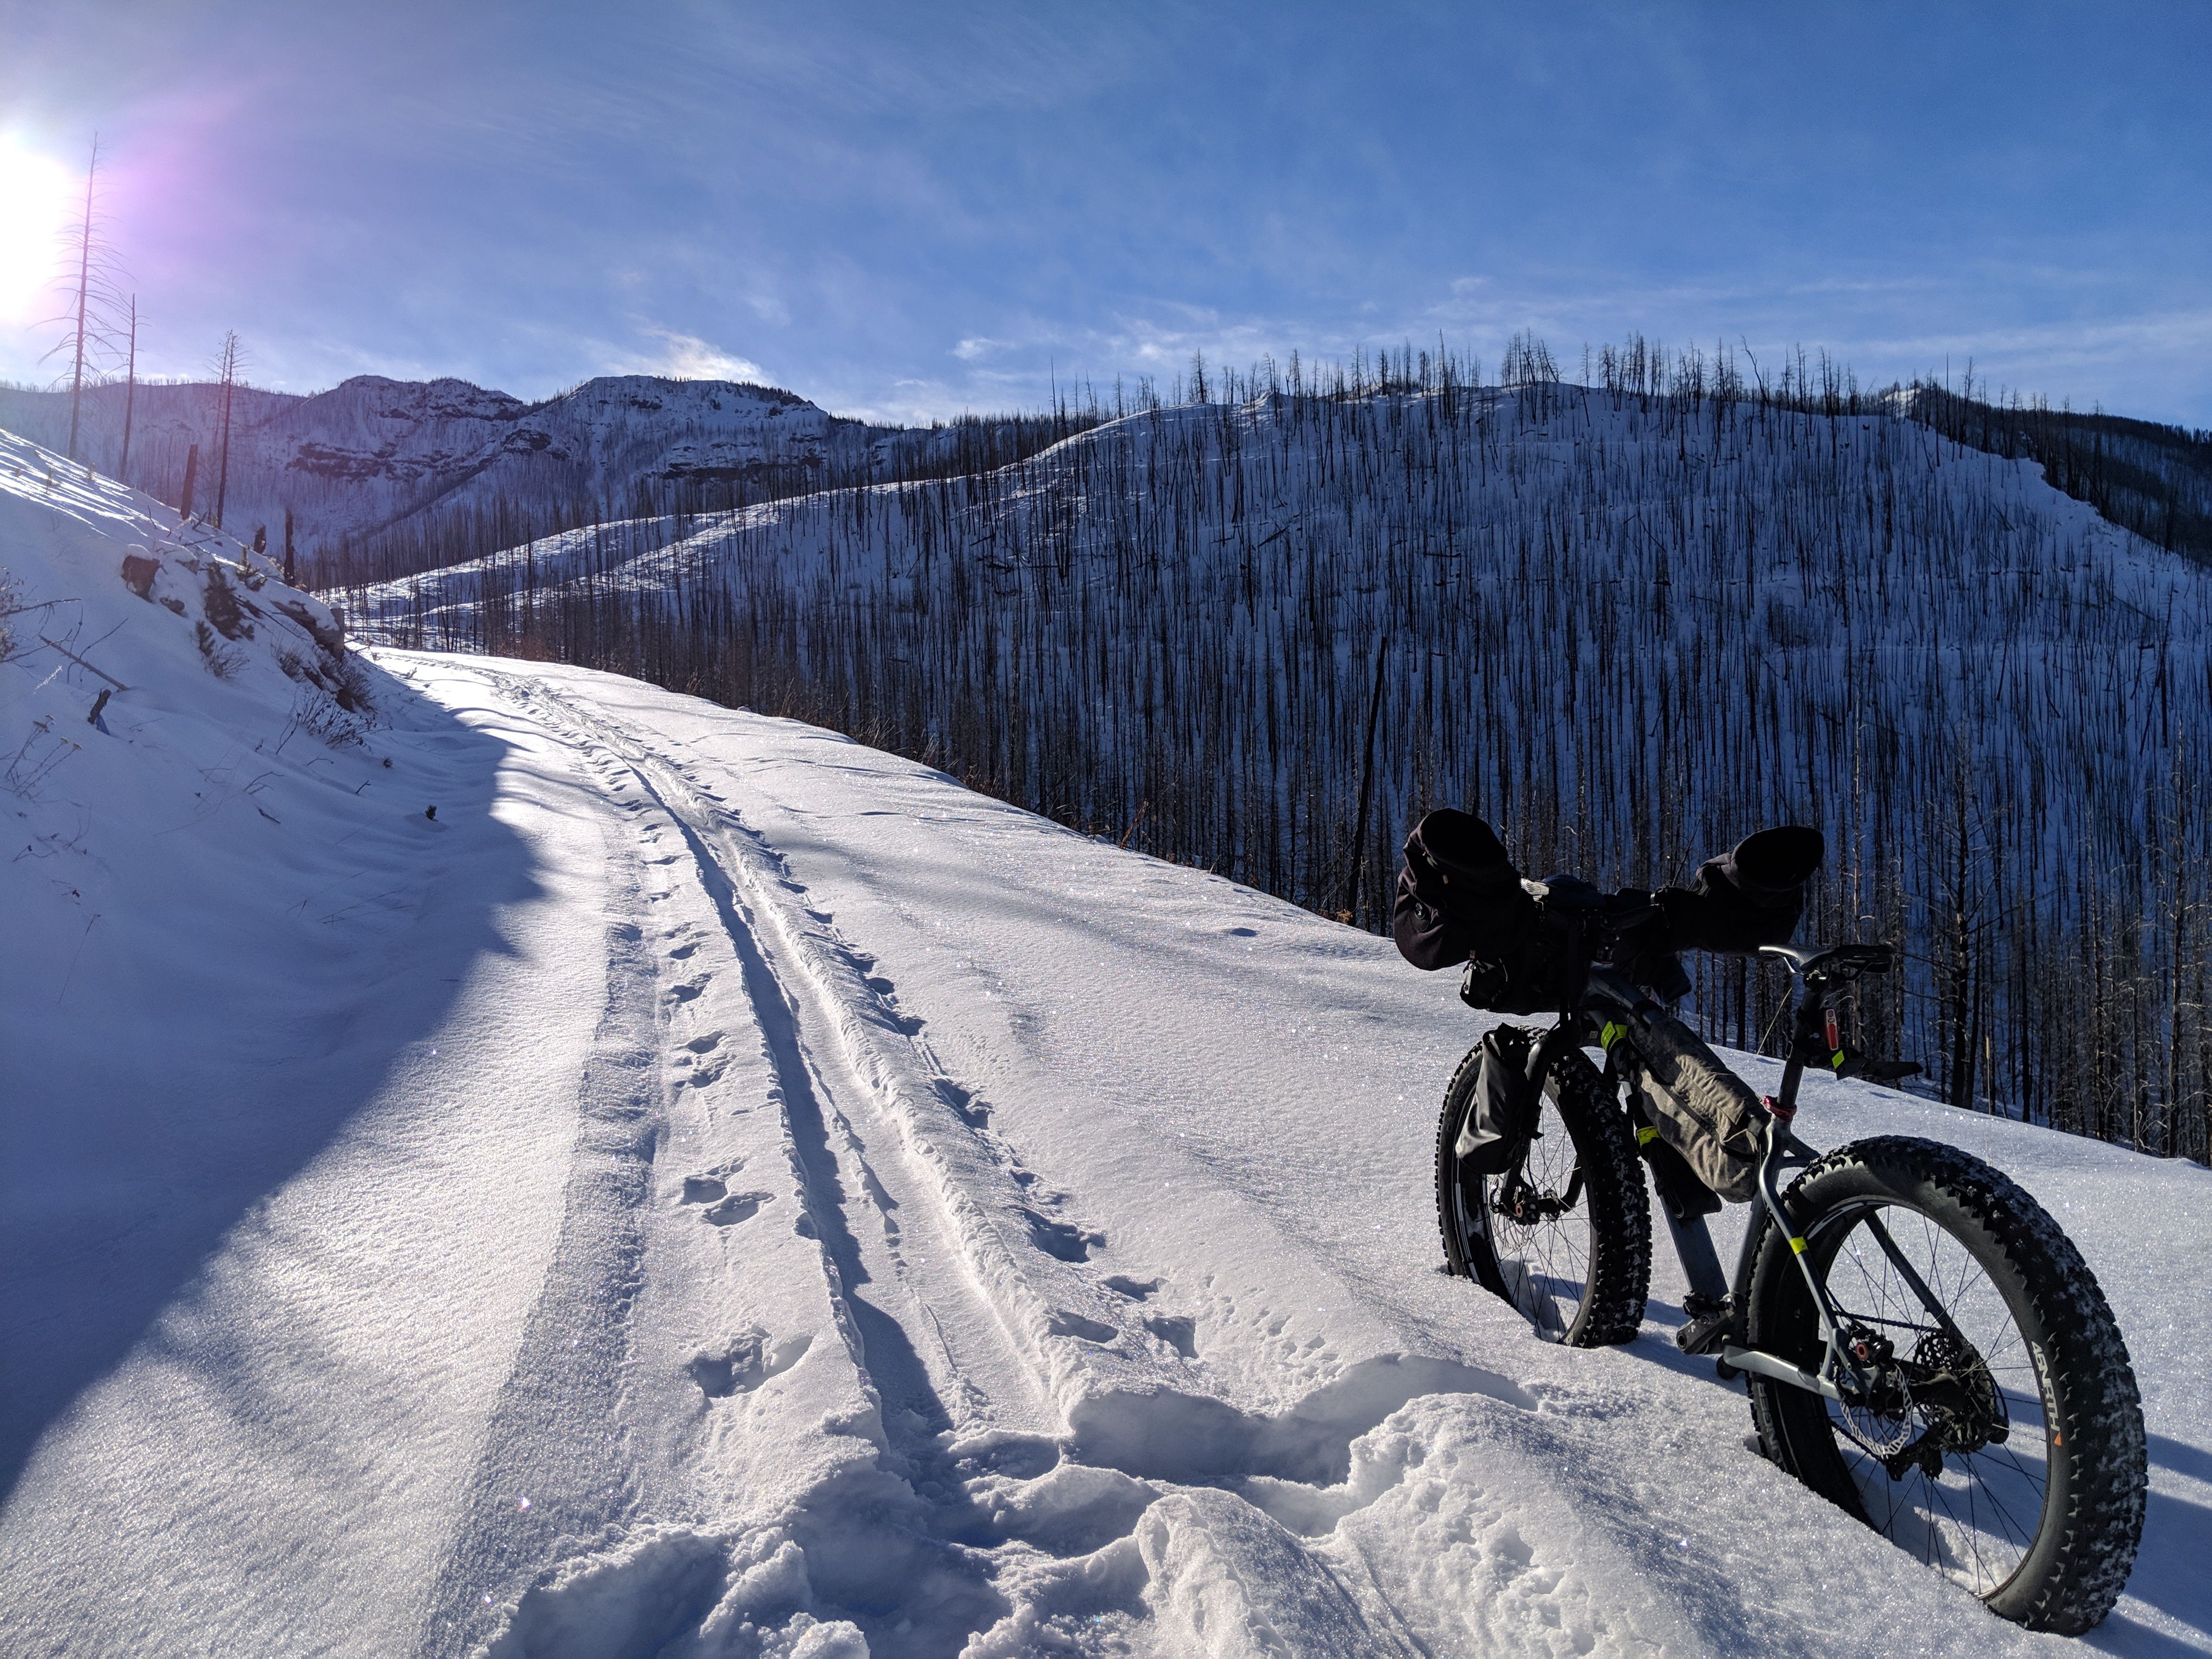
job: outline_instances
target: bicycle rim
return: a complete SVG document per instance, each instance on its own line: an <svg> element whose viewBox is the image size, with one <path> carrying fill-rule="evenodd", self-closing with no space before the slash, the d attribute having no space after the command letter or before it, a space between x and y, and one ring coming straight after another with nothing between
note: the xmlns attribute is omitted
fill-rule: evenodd
<svg viewBox="0 0 2212 1659"><path fill-rule="evenodd" d="M1500 1282L1493 1286L1548 1340L1565 1341L1577 1321L1589 1292L1594 1249L1587 1183L1583 1180L1577 1149L1548 1099L1522 1169L1474 1183ZM1571 1206L1553 1211L1571 1197Z"/></svg>
<svg viewBox="0 0 2212 1659"><path fill-rule="evenodd" d="M2019 1316L1986 1262L1935 1219L1906 1206L1869 1200L1844 1206L1823 1219L1809 1242L1841 1318L1887 1335L1908 1370L1925 1376L1928 1403L1915 1401L1893 1415L1826 1402L1835 1448L1869 1525L1979 1598L1996 1595L2020 1571L2040 1534L2050 1486L2048 1393L2043 1357L2021 1331ZM1893 1477L1890 1465L1939 1425L1942 1406L1968 1394L1996 1405L2007 1425L2004 1440L1966 1449L1943 1449L1935 1474L1917 1460ZM1878 1219L1965 1345L1965 1353L1878 1240L1869 1224Z"/></svg>

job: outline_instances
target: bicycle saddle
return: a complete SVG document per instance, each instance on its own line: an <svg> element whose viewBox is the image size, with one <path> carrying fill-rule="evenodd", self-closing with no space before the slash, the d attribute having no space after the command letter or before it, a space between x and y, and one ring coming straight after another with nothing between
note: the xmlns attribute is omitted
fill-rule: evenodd
<svg viewBox="0 0 2212 1659"><path fill-rule="evenodd" d="M1887 943L1846 944L1811 950L1782 945L1761 945L1759 954L1784 961L1796 975L1802 977L1844 978L1864 973L1887 973L1893 964L1893 948Z"/></svg>

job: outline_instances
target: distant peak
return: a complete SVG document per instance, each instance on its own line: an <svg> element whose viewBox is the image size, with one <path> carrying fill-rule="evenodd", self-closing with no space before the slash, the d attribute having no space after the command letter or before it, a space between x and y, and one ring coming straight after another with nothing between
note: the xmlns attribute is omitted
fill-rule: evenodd
<svg viewBox="0 0 2212 1659"><path fill-rule="evenodd" d="M397 392L447 401L455 398L493 400L502 403L520 403L509 393L483 387L458 377L444 376L424 381L400 380L376 374L363 374L348 378L321 396L371 393L384 397Z"/></svg>
<svg viewBox="0 0 2212 1659"><path fill-rule="evenodd" d="M715 396L782 407L815 407L811 401L795 392L757 383L707 379L684 379L641 374L596 376L550 401L647 393L663 398L702 399Z"/></svg>

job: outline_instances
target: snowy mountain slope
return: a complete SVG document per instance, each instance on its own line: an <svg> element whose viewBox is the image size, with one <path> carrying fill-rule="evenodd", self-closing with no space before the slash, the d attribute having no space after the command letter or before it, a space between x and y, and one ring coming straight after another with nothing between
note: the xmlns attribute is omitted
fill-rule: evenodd
<svg viewBox="0 0 2212 1659"><path fill-rule="evenodd" d="M1538 387L1187 406L1129 417L982 478L817 494L725 514L606 526L337 598L368 636L400 644L555 656L832 725L954 770L1009 799L1333 912L1345 906L1372 711L1377 784L1363 862L1362 915L1383 916L1398 841L1430 805L1468 805L1500 824L1525 870L1574 868L1607 884L1677 880L1755 821L1805 820L1830 837L1825 922L1859 918L1906 945L1909 966L1874 1000L1872 1042L1925 1059L1945 1097L2203 1158L2212 1047L2198 1014L2212 833L2202 781L2212 774L2212 574L2105 522L2035 468L1952 443L1911 420ZM1713 1034L1755 1042L1778 987L1729 964L1699 988Z"/></svg>
<svg viewBox="0 0 2212 1659"><path fill-rule="evenodd" d="M1349 670L1364 689L1372 659L1346 645L1410 633L1445 664L1405 666L1407 696L1385 709L1385 752L1439 747L1431 764L1473 795L1511 799L1510 763L1565 729L1595 784L1621 759L1582 740L1583 703L1665 708L1683 738L1744 712L1741 696L1698 706L1690 677L1783 678L1771 699L1789 726L1809 714L1863 721L1855 695L1908 728L1960 724L1989 763L2021 772L2075 708L2039 707L2014 685L2045 677L2095 701L2084 713L2100 738L2158 720L2148 755L2094 748L2045 763L2093 769L2056 787L2059 832L2164 785L2197 712L2212 596L2204 570L2116 529L2042 481L2032 464L1969 451L1901 418L1683 410L1538 386L1439 417L1430 398L1378 398L1351 410L1262 398L1241 409L1194 405L1127 417L983 479L823 492L726 514L606 525L347 595L365 639L480 647L521 627L520 605L557 614L588 589L613 595L634 634L678 624L704 594L740 624L779 609L797 613L769 642L805 676L857 687L870 676L964 670L985 697L1041 699L1051 721L1077 719L1080 752L1129 772L1145 757L1143 721L1201 721L1210 673L1182 684L1164 654L1227 661L1245 698L1224 738L1291 730L1301 696L1340 703L1321 742L1364 731L1335 681ZM1439 738L1486 669L1510 678L1510 694L1480 700L1503 761ZM1577 807L1620 817L1660 804L1621 791ZM1413 483L1357 476L1401 445ZM2160 653L2148 672L2112 673L2113 647ZM949 717L925 701L919 744ZM867 716L904 690L854 699ZM1446 430L1456 418L1472 434L1462 453ZM1088 696L1103 665L1114 696Z"/></svg>
<svg viewBox="0 0 2212 1659"><path fill-rule="evenodd" d="M46 485L33 455L21 477L0 459L0 555L32 600L72 598L83 625L56 638L131 685L79 736L97 682L48 651L0 665L0 734L9 752L42 718L80 747L4 802L27 850L0 869L5 1158L0 1583L12 1652L633 1655L2051 1653L1817 1501L1745 1449L1745 1402L1668 1342L1679 1287L1662 1273L1645 1338L1615 1353L1539 1346L1499 1303L1438 1273L1427 1160L1436 1096L1480 1023L1379 942L1237 885L1078 836L845 738L576 669L385 652L358 673L377 723L352 744L285 737L298 705L265 615L229 680L209 674L194 639L211 550L182 568L173 517L100 483ZM1802 1121L1816 1141L1895 1128L1945 1134L2001 1163L2058 1212L2111 1292L2144 1382L2156 1486L2142 1565L2100 1648L2150 1656L2203 1647L2212 1618L2194 1563L2212 1538L2211 1309L2190 1270L2212 1244L2212 1187L2203 1171L1843 1085L1813 1091ZM163 562L150 601L121 585L121 555L143 546Z"/></svg>
<svg viewBox="0 0 2212 1659"><path fill-rule="evenodd" d="M450 378L416 384L362 375L312 397L243 390L234 408L225 524L249 539L256 525L276 535L289 506L302 553L437 508L487 507L504 497L538 514L591 500L630 501L636 486L749 484L756 491L785 491L835 464L864 468L888 431L833 416L794 394L759 386L629 376L598 378L538 405ZM200 447L195 507L207 510L215 501L220 389L204 385L141 386L133 412L130 477L163 500L179 501L189 445ZM58 449L67 434L68 398L61 394L0 389L0 427ZM81 455L112 470L121 453L125 388L105 386L87 393Z"/></svg>

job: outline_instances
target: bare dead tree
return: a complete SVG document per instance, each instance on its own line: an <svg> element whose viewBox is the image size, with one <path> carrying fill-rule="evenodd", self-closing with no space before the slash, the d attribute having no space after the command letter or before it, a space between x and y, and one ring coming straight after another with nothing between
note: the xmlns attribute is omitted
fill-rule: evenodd
<svg viewBox="0 0 2212 1659"><path fill-rule="evenodd" d="M95 135L87 173L82 211L66 240L71 270L64 280L70 303L66 313L48 320L63 325L66 332L46 357L66 356L70 365L66 376L70 398L69 432L64 453L71 461L77 458L83 389L88 374L97 382L103 357L111 362L114 342L113 316L120 302L117 283L118 260L104 234L104 222L99 210L97 187L100 156L99 140Z"/></svg>
<svg viewBox="0 0 2212 1659"><path fill-rule="evenodd" d="M135 407L136 380L135 370L137 319L135 292L128 300L128 341L126 367L126 391L124 426L116 476L118 481L126 483Z"/></svg>
<svg viewBox="0 0 2212 1659"><path fill-rule="evenodd" d="M218 477L212 525L219 531L222 526L226 497L234 394L243 362L241 344L235 330L226 331L214 363L220 390L218 437Z"/></svg>

